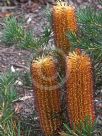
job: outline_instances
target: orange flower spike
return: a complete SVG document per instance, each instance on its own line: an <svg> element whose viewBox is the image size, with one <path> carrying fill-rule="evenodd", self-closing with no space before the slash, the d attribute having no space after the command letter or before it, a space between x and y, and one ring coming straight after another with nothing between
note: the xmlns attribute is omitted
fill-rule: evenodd
<svg viewBox="0 0 102 136"><path fill-rule="evenodd" d="M91 62L90 58L86 55L79 53L81 54L75 53L70 53L66 60L66 67L67 83L66 82L67 90L67 104L69 115L70 123L75 125L81 121L84 121L85 117L88 116L91 118L94 123L95 117L94 103L93 100L94 100L93 95L93 84L94 86L93 79L93 75Z"/></svg>
<svg viewBox="0 0 102 136"><path fill-rule="evenodd" d="M47 58L43 58L36 61L35 60L32 62L31 69L32 76L33 80L33 84L36 98L36 104L37 108L40 118L40 123L43 130L46 136L49 136L55 132L56 132L57 129L60 128L61 124L61 122L59 118L53 118L53 115L59 113L61 110L60 105L60 90L57 78L57 71L55 63L52 57L45 57Z"/></svg>
<svg viewBox="0 0 102 136"><path fill-rule="evenodd" d="M69 6L64 2L59 2L61 3L57 3L57 5L53 7L52 16L53 29L55 41L56 47L60 49L66 54L68 54L69 50L70 50L70 46L71 46L67 36L66 36L68 31L77 32L77 23L76 19L75 8L71 6Z"/></svg>

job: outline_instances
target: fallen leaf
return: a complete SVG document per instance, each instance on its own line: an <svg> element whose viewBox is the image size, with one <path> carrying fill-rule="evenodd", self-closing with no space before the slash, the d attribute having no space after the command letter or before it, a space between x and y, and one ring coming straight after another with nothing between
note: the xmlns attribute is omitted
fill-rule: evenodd
<svg viewBox="0 0 102 136"><path fill-rule="evenodd" d="M12 13L8 12L1 12L0 14L0 18L7 17L9 17L13 15Z"/></svg>

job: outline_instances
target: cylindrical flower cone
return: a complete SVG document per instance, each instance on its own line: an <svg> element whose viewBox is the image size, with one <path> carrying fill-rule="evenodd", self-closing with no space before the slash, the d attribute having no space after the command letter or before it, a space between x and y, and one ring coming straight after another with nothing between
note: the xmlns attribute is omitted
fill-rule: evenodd
<svg viewBox="0 0 102 136"><path fill-rule="evenodd" d="M60 2L58 3L57 4L57 5L53 7L52 14L52 22L54 35L56 47L60 49L66 54L68 54L69 50L70 50L70 46L71 46L67 36L66 36L68 32L69 31L73 32L77 32L77 20L76 22L77 18L76 20L75 8L71 6L69 6L64 2Z"/></svg>
<svg viewBox="0 0 102 136"><path fill-rule="evenodd" d="M79 53L70 53L68 57L66 59L66 77L67 95L67 109L69 114L69 118L71 125L73 124L74 126L84 120L87 116L91 118L93 123L95 119L94 101L93 92L94 89L93 74L91 61L89 57L87 55Z"/></svg>
<svg viewBox="0 0 102 136"><path fill-rule="evenodd" d="M33 60L31 67L31 71L33 80L33 84L36 98L37 111L38 111L40 119L40 123L43 130L46 136L49 136L56 133L56 131L60 128L61 124L61 121L59 117L58 118L60 111L61 113L61 109L60 104L61 106L60 97L60 90L57 77L57 72L56 65L52 57L47 57L36 60Z"/></svg>

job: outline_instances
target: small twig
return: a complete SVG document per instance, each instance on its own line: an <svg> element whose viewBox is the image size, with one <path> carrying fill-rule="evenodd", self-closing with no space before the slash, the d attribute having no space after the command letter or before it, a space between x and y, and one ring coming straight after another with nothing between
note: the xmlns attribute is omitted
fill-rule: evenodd
<svg viewBox="0 0 102 136"><path fill-rule="evenodd" d="M0 22L0 25L3 26L5 26L3 25L5 24Z"/></svg>
<svg viewBox="0 0 102 136"><path fill-rule="evenodd" d="M13 54L11 55L16 54L18 53L14 52L7 52L8 48L6 49L4 49L0 50L0 55L3 54Z"/></svg>
<svg viewBox="0 0 102 136"><path fill-rule="evenodd" d="M27 70L31 70L29 68L23 65L13 63L10 65L14 65L12 66L19 68L23 68Z"/></svg>
<svg viewBox="0 0 102 136"><path fill-rule="evenodd" d="M6 52L8 48L0 50L0 54Z"/></svg>
<svg viewBox="0 0 102 136"><path fill-rule="evenodd" d="M12 7L8 6L10 7L6 6L2 6L4 7L0 6L0 10L3 12L5 12L7 10L12 10L16 8L17 7Z"/></svg>

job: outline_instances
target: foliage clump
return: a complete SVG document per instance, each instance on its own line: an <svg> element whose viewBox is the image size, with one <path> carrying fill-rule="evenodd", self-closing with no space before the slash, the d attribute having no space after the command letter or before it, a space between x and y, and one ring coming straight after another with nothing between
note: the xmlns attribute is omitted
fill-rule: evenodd
<svg viewBox="0 0 102 136"><path fill-rule="evenodd" d="M5 22L4 31L3 29L3 34L2 39L3 37L2 41L8 45L11 46L9 45L14 44L21 41L22 39L23 38L24 38L25 33L23 27L23 25L19 22L17 22L16 18L12 17L13 18L6 18L4 22Z"/></svg>

